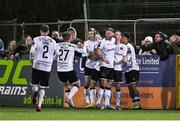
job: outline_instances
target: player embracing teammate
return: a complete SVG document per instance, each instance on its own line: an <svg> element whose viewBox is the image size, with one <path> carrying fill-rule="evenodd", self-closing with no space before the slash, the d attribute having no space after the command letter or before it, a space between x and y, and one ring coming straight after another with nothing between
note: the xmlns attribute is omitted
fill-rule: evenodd
<svg viewBox="0 0 180 121"><path fill-rule="evenodd" d="M88 32L88 39L85 43L85 46L87 55L87 59L85 65L85 72L84 76L85 84L84 88L86 89L84 89L85 101L86 103L85 108L91 108L95 107L96 97L96 91L95 86L97 81L99 81L99 74L100 76L99 67L99 62L94 56L94 51L96 51L96 49L97 49L100 42L100 40L99 40L95 37L96 35L96 30L94 28L90 28Z"/></svg>
<svg viewBox="0 0 180 121"><path fill-rule="evenodd" d="M77 76L76 72L73 68L74 62L74 56L75 52L83 53L84 54L86 53L88 57L85 66L85 87L84 92L86 103L86 108L90 108L95 107L101 109L113 109L120 110L121 108L120 102L121 94L122 72L125 71L125 76L126 84L128 85L129 93L133 103L133 109L137 109L141 108L140 103L140 99L139 92L136 87L137 83L139 79L139 67L136 61L135 49L129 42L129 34L126 32L122 33L117 30L114 34L114 29L110 28L106 29L105 34L105 38L102 40L98 40L96 37L96 29L91 28L88 34L90 39L86 41L84 45L83 44L79 45L72 44L72 35L68 32L63 32L63 37L64 41L60 43L56 44L54 40L48 36L49 32L49 28L48 25L42 25L41 29L40 27L41 36L34 38L34 42L31 48L30 54L30 58L33 62L32 77L32 83L31 81L33 96L33 104L37 104L36 111L41 112L41 106L45 93L45 89L49 86L48 82L52 65L54 58L57 62L57 69L59 80L64 83L65 89L65 94L66 100L70 107L75 107L73 100L73 96L78 92L80 85L80 81ZM111 94L112 96L111 87L115 84L116 96L116 107L111 105ZM99 89L96 96L96 92L95 85L99 80Z"/></svg>
<svg viewBox="0 0 180 121"><path fill-rule="evenodd" d="M96 107L100 109L115 109L120 110L121 108L120 104L121 90L122 76L122 72L125 71L125 76L126 84L128 85L129 93L133 103L133 109L137 109L141 108L140 104L140 100L139 91L138 91L136 86L139 79L139 67L136 61L135 49L134 48L129 42L129 35L127 32L121 33L120 31L116 31L114 35L114 31L112 28L108 28L105 32L105 37L100 43L98 47L95 51L96 51L97 57L100 62L100 81L99 83L100 87L98 92L97 93ZM112 80L114 80L114 82L116 93L116 107L112 106L111 103L111 88L113 84Z"/></svg>

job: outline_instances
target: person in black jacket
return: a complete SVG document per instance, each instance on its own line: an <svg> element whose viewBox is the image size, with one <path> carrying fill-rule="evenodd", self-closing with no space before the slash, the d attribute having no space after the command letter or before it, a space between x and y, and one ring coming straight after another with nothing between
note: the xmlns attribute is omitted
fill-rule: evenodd
<svg viewBox="0 0 180 121"><path fill-rule="evenodd" d="M15 48L14 52L11 56L11 59L17 59L19 56L20 55L24 54L29 53L31 46L33 43L32 37L30 35L26 35L24 40L23 40L21 44L20 44Z"/></svg>
<svg viewBox="0 0 180 121"><path fill-rule="evenodd" d="M167 39L167 35L166 35L162 32L157 32L155 35L155 40L152 45L152 49L153 49L157 52L153 52L156 54L160 56L160 60L166 60L167 59L169 54L168 50L169 46L165 41Z"/></svg>

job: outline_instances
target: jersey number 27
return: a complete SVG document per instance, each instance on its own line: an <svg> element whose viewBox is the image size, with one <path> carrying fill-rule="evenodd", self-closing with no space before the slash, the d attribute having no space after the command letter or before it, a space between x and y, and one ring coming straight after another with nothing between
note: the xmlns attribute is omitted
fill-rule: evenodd
<svg viewBox="0 0 180 121"><path fill-rule="evenodd" d="M70 50L66 50L60 49L59 52L60 53L59 56L59 60L62 61L66 61L69 51ZM62 55L65 54L65 56ZM63 57L64 57L64 58L63 59Z"/></svg>

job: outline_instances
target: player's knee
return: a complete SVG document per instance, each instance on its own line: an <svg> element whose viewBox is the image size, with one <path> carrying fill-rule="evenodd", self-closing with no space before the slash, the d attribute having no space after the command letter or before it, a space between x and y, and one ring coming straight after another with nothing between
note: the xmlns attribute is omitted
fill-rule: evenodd
<svg viewBox="0 0 180 121"><path fill-rule="evenodd" d="M77 87L79 88L81 85L80 80L77 81L72 85Z"/></svg>
<svg viewBox="0 0 180 121"><path fill-rule="evenodd" d="M121 91L121 87L117 86L116 87L116 91Z"/></svg>
<svg viewBox="0 0 180 121"><path fill-rule="evenodd" d="M80 87L80 85L76 83L72 85L75 86L78 88Z"/></svg>
<svg viewBox="0 0 180 121"><path fill-rule="evenodd" d="M108 82L106 85L107 88L111 88L112 84L111 82Z"/></svg>
<svg viewBox="0 0 180 121"><path fill-rule="evenodd" d="M34 92L38 91L38 86L36 85L32 85L32 91Z"/></svg>
<svg viewBox="0 0 180 121"><path fill-rule="evenodd" d="M85 82L85 88L89 88L90 84L90 80L88 79L86 79Z"/></svg>

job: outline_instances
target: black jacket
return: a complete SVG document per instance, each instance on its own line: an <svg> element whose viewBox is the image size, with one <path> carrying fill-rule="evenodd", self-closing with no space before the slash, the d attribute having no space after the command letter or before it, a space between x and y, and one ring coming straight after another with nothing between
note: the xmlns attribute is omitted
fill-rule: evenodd
<svg viewBox="0 0 180 121"><path fill-rule="evenodd" d="M161 56L160 57L160 60L164 60L167 59L169 54L168 53L168 44L163 41L159 41L161 42L154 42L152 45L152 49L155 49L157 53L157 55Z"/></svg>

